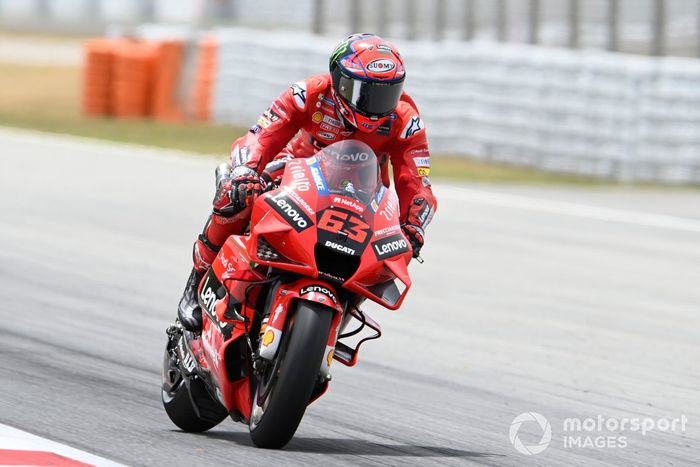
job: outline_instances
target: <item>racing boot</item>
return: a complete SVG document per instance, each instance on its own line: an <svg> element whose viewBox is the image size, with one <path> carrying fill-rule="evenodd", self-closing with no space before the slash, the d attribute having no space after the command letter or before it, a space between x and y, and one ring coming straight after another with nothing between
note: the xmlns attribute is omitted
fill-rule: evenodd
<svg viewBox="0 0 700 467"><path fill-rule="evenodd" d="M193 268L178 306L178 317L181 324L185 329L191 332L197 332L202 330L202 310L198 303L197 290L200 282L206 271L198 271Z"/></svg>

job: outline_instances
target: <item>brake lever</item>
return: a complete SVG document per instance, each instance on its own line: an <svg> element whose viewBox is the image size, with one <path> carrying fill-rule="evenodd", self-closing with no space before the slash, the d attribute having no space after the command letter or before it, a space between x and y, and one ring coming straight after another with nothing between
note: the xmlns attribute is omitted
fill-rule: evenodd
<svg viewBox="0 0 700 467"><path fill-rule="evenodd" d="M276 189L279 188L279 184L278 186L274 181L272 181L265 185L265 186L261 192L261 194L263 194Z"/></svg>

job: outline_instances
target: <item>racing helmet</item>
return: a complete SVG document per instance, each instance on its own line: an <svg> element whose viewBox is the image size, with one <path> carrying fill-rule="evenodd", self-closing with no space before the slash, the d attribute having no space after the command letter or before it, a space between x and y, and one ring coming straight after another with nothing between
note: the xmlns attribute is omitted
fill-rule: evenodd
<svg viewBox="0 0 700 467"><path fill-rule="evenodd" d="M332 80L333 99L342 117L348 124L362 132L371 133L377 130L390 116L395 111L401 96L405 75L404 62L395 46L377 35L364 33L351 35L337 45L330 58L329 67Z"/></svg>

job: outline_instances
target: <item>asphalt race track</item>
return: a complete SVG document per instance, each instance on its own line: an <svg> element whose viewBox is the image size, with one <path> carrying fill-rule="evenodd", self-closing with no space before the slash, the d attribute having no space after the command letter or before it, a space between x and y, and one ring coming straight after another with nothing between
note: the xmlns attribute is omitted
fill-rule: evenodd
<svg viewBox="0 0 700 467"><path fill-rule="evenodd" d="M160 366L166 327L172 318L190 266L191 243L203 225L212 195L215 159L128 146L0 129L0 422L129 465L514 465L697 465L700 461L700 196L699 190L464 187L435 184L441 204L424 250L425 264L410 266L415 284L403 309L395 313L374 308L372 316L384 326L385 337L367 345L356 368L336 364L330 392L308 410L294 440L281 452L253 448L245 426L228 421L204 435L182 434L168 419L160 403ZM552 436L549 446L537 455L520 454L510 441L511 422L523 412L537 412L547 419ZM537 445L546 429L531 420L512 432L523 446ZM654 419L655 428L644 433L620 425L622 419ZM604 421L590 430L564 431L564 419ZM663 424L675 418L685 420L683 427Z"/></svg>

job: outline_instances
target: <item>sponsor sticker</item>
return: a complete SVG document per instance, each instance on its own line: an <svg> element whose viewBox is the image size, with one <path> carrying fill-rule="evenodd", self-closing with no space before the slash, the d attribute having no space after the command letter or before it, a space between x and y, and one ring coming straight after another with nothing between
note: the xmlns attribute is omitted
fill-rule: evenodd
<svg viewBox="0 0 700 467"><path fill-rule="evenodd" d="M416 167L420 167L429 168L430 166L430 158L428 157L414 157L413 160L416 166Z"/></svg>
<svg viewBox="0 0 700 467"><path fill-rule="evenodd" d="M225 297L226 291L212 270L210 270L206 277L205 281L201 288L199 299L201 305L211 316L215 316L215 308L219 301Z"/></svg>
<svg viewBox="0 0 700 467"><path fill-rule="evenodd" d="M328 131L334 133L339 133L339 129L324 122L323 121L320 125L320 128L323 130Z"/></svg>
<svg viewBox="0 0 700 467"><path fill-rule="evenodd" d="M315 215L315 212L303 197L299 195L296 191L287 187L283 187L284 191L292 198L303 208L311 215Z"/></svg>
<svg viewBox="0 0 700 467"><path fill-rule="evenodd" d="M378 60L371 61L366 67L368 71L375 73L387 73L395 69L396 65L394 61L390 59L376 59Z"/></svg>
<svg viewBox="0 0 700 467"><path fill-rule="evenodd" d="M365 209L364 205L350 198L343 196L333 196L331 202L332 206L336 206L347 207L359 213L363 213Z"/></svg>
<svg viewBox="0 0 700 467"><path fill-rule="evenodd" d="M374 253L378 260L383 260L409 251L408 243L402 234L397 234L376 241L371 244Z"/></svg>
<svg viewBox="0 0 700 467"><path fill-rule="evenodd" d="M280 116L276 113L269 107L260 117L257 122L257 126L264 128L266 128L272 124L280 119Z"/></svg>
<svg viewBox="0 0 700 467"><path fill-rule="evenodd" d="M268 119L263 115L264 116L260 116L257 122L257 126L261 127L262 128L266 128L270 126L271 124L270 120Z"/></svg>
<svg viewBox="0 0 700 467"><path fill-rule="evenodd" d="M379 208L379 206L384 195L386 191L386 187L382 185L379 190L375 197L371 202L370 204L370 208L374 214L375 213L376 213Z"/></svg>
<svg viewBox="0 0 700 467"><path fill-rule="evenodd" d="M268 329L264 335L262 340L262 344L265 346L269 346L274 340L275 335L272 329Z"/></svg>
<svg viewBox="0 0 700 467"><path fill-rule="evenodd" d="M248 161L250 150L249 146L242 146L236 145L232 150L230 157L231 157L232 165L235 167L245 164Z"/></svg>
<svg viewBox="0 0 700 467"><path fill-rule="evenodd" d="M274 122L279 121L280 117L272 108L268 108L263 114L270 122Z"/></svg>
<svg viewBox="0 0 700 467"><path fill-rule="evenodd" d="M319 270L319 276L321 276L334 281L342 283L343 281L344 283L347 278L342 277L338 276Z"/></svg>
<svg viewBox="0 0 700 467"><path fill-rule="evenodd" d="M396 224L391 226L380 229L374 232L374 236L378 238L384 237L386 236L400 231L400 225Z"/></svg>
<svg viewBox="0 0 700 467"><path fill-rule="evenodd" d="M364 122L361 122L361 126L364 128L372 130L373 129L377 127L377 125L375 124L370 124L366 122L362 121Z"/></svg>
<svg viewBox="0 0 700 467"><path fill-rule="evenodd" d="M306 99L307 95L306 84L304 81L300 81L293 84L291 88L294 99L297 106L301 110L305 110L306 104Z"/></svg>
<svg viewBox="0 0 700 467"><path fill-rule="evenodd" d="M316 123L320 123L323 119L324 118L321 112L317 111L312 116L312 121Z"/></svg>
<svg viewBox="0 0 700 467"><path fill-rule="evenodd" d="M317 161L314 161L310 166L310 170L316 186L318 193L324 195L329 194L326 182L319 165Z"/></svg>
<svg viewBox="0 0 700 467"><path fill-rule="evenodd" d="M293 180L293 184L292 186L295 190L303 192L309 191L311 187L311 183L309 179L303 163L295 161L290 161L287 165L288 170L291 175Z"/></svg>
<svg viewBox="0 0 700 467"><path fill-rule="evenodd" d="M354 249L329 240L325 240L324 246L331 248L346 254L354 256L356 252L356 250Z"/></svg>
<svg viewBox="0 0 700 467"><path fill-rule="evenodd" d="M334 303L338 303L337 298L334 293L325 286L321 285L314 284L314 285L305 286L300 289L300 295L303 296L313 292L322 294L328 297Z"/></svg>
<svg viewBox="0 0 700 467"><path fill-rule="evenodd" d="M332 133L328 132L320 131L315 134L321 138L329 140L333 140L336 139L336 135Z"/></svg>
<svg viewBox="0 0 700 467"><path fill-rule="evenodd" d="M388 191L389 195L387 198L383 208L379 212L379 214L386 219L392 221L398 214L398 198L394 192Z"/></svg>
<svg viewBox="0 0 700 467"><path fill-rule="evenodd" d="M424 124L422 120L419 116L416 115L411 117L410 121L408 122L402 131L400 137L403 139L407 139L413 136L424 129Z"/></svg>
<svg viewBox="0 0 700 467"><path fill-rule="evenodd" d="M319 100L324 103L332 107L335 107L335 104L333 100L329 98L322 94L320 95L319 96Z"/></svg>
<svg viewBox="0 0 700 467"><path fill-rule="evenodd" d="M380 136L388 136L391 132L391 124L392 126L391 120L387 120L381 124L377 130L376 134Z"/></svg>
<svg viewBox="0 0 700 467"><path fill-rule="evenodd" d="M418 175L421 177L428 177L430 173L430 168L418 168Z"/></svg>
<svg viewBox="0 0 700 467"><path fill-rule="evenodd" d="M423 228L427 227L427 226L432 220L434 213L433 209L426 203L423 207L419 212L417 216L419 221L420 221Z"/></svg>
<svg viewBox="0 0 700 467"><path fill-rule="evenodd" d="M265 198L265 200L280 216L286 220L288 224L294 228L298 232L302 232L313 225L311 218L285 193L278 193L278 194Z"/></svg>
<svg viewBox="0 0 700 467"><path fill-rule="evenodd" d="M323 118L323 122L324 122L332 126L334 126L340 128L342 127L342 124L340 120L333 118L332 117L328 115L324 115Z"/></svg>

